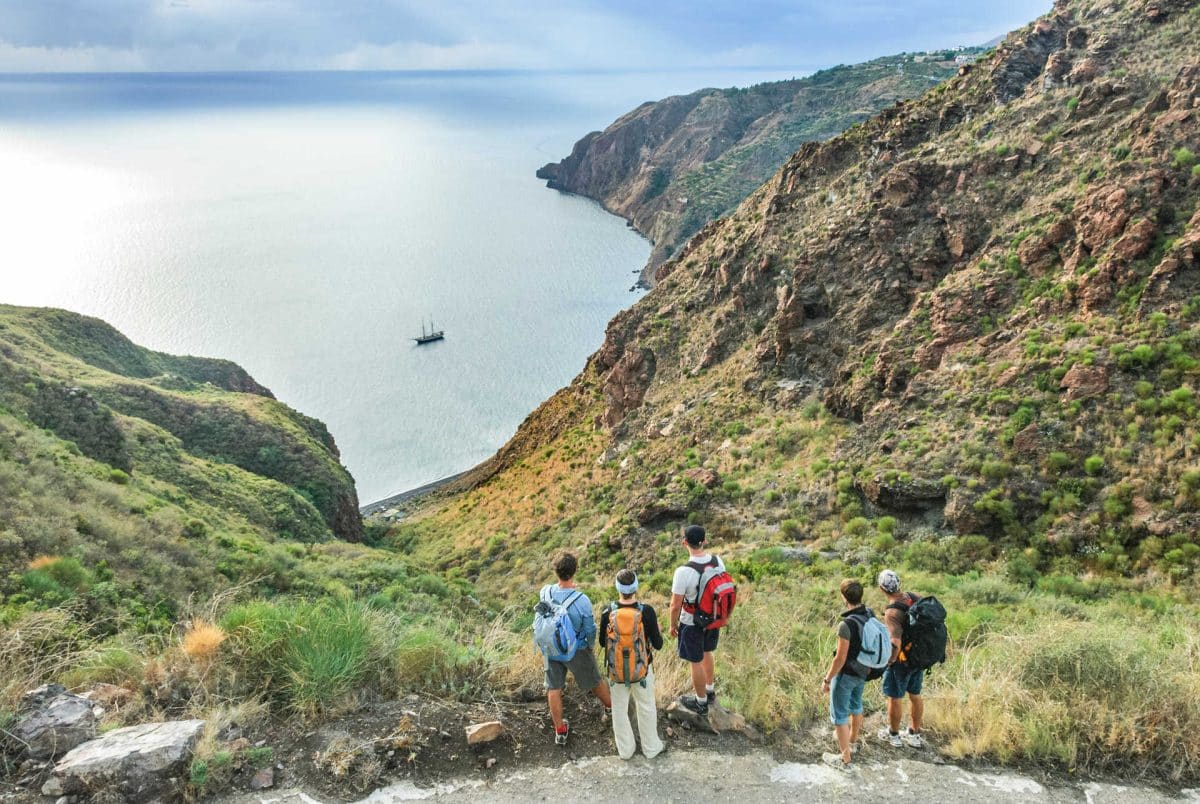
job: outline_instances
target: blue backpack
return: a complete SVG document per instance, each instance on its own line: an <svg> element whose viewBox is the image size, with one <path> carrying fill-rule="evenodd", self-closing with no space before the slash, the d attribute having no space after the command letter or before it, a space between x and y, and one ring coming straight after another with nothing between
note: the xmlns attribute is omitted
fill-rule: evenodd
<svg viewBox="0 0 1200 804"><path fill-rule="evenodd" d="M551 595L553 584L542 588L539 601L534 608L533 632L535 645L548 660L568 663L574 656L579 646L580 640L574 624L569 615L569 608L583 593L577 590L560 603L554 601Z"/></svg>

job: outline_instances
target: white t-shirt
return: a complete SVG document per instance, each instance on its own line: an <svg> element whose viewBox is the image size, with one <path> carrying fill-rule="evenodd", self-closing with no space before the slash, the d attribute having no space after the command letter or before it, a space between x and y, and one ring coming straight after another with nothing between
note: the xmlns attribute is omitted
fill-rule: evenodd
<svg viewBox="0 0 1200 804"><path fill-rule="evenodd" d="M683 596L685 603L694 603L699 596L699 585L701 574L690 566L682 565L675 572L672 585L672 594L678 594ZM684 609L680 615L680 623L686 625L694 625L694 619L691 613ZM689 562L708 564L714 556L706 554L689 558ZM724 571L725 567L722 560L718 556L717 561L717 567L719 571Z"/></svg>

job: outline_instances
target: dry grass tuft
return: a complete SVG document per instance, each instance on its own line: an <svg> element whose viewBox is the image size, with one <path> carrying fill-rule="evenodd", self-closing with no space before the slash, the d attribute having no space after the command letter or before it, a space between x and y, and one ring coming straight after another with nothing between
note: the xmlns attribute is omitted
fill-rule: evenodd
<svg viewBox="0 0 1200 804"><path fill-rule="evenodd" d="M33 571L45 569L57 563L61 558L57 556L45 555L40 555L31 560L28 565L28 569Z"/></svg>
<svg viewBox="0 0 1200 804"><path fill-rule="evenodd" d="M193 620L182 640L182 648L186 655L196 661L207 662L212 660L227 637L226 633L219 627L209 622L198 619Z"/></svg>

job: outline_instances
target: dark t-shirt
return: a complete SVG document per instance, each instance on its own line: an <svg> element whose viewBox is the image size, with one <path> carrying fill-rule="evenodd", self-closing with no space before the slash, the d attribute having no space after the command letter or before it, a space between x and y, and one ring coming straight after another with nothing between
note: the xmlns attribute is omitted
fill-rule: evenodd
<svg viewBox="0 0 1200 804"><path fill-rule="evenodd" d="M663 638L658 623L656 612L652 606L642 603L642 623L645 636L654 650L661 650L663 646ZM600 619L598 637L601 650L606 647L607 632L611 611L611 607L605 607ZM626 608L638 605L637 603L625 604L618 603L619 606ZM649 661L652 661L652 653Z"/></svg>

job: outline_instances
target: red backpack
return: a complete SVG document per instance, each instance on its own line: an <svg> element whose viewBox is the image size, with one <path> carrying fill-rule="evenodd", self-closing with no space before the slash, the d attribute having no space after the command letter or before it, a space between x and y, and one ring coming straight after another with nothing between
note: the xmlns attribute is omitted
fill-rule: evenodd
<svg viewBox="0 0 1200 804"><path fill-rule="evenodd" d="M718 629L728 624L735 606L737 597L736 587L732 578L726 570L719 568L718 558L714 555L708 563L690 562L686 565L696 571L699 575L697 600L690 603L685 601L684 609L692 613L695 624L703 630L711 630Z"/></svg>

